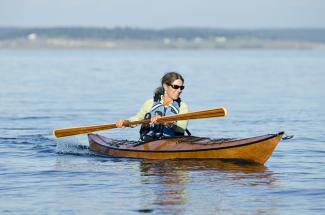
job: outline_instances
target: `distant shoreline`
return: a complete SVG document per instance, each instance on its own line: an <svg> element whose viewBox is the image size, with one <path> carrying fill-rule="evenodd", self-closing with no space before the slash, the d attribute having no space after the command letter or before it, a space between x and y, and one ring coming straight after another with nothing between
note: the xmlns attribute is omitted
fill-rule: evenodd
<svg viewBox="0 0 325 215"><path fill-rule="evenodd" d="M59 38L43 38L32 40L25 39L5 40L0 41L0 49L106 49L110 50L129 49L141 49L156 50L154 49L162 50L166 49L167 50L189 49L216 50L249 49L282 49L305 50L325 50L325 43L319 43L300 41L276 41L252 39L250 40L240 39L230 40L222 43L211 40L202 40L198 41L192 40L168 40L168 44L163 40L153 40L149 41L137 40L74 40Z"/></svg>
<svg viewBox="0 0 325 215"><path fill-rule="evenodd" d="M110 50L129 49L190 49L224 50L241 49L275 49L314 50L325 50L325 29L272 29L250 30L208 29L196 28L178 28L157 30L149 29L123 28L114 28L110 29L102 28L0 28L0 49L106 49Z"/></svg>

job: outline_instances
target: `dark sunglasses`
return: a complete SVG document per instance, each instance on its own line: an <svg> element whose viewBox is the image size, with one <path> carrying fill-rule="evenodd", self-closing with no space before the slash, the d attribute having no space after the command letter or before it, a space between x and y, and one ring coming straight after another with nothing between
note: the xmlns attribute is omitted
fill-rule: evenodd
<svg viewBox="0 0 325 215"><path fill-rule="evenodd" d="M176 90L180 88L180 90L184 90L185 86L182 86L169 84L169 86L173 87L172 88Z"/></svg>

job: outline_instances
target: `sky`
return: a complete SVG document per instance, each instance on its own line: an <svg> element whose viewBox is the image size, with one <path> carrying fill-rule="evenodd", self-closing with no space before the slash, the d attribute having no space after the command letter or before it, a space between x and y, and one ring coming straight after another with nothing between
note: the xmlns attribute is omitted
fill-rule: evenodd
<svg viewBox="0 0 325 215"><path fill-rule="evenodd" d="M125 27L152 28L159 29L173 27L197 27L254 29L259 28L325 28L325 0L0 0L0 27L62 27L66 26L97 27Z"/></svg>

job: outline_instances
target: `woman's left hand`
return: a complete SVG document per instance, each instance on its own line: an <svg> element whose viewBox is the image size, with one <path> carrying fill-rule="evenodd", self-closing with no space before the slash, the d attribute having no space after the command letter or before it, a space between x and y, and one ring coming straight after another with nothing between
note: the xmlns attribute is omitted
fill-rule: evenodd
<svg viewBox="0 0 325 215"><path fill-rule="evenodd" d="M150 124L157 124L157 120L161 118L163 116L158 115L155 115L155 116L151 118ZM174 128L176 125L176 121L172 122L170 122L164 123L164 125L170 128Z"/></svg>
<svg viewBox="0 0 325 215"><path fill-rule="evenodd" d="M157 124L157 120L160 118L161 118L161 116L157 114L158 115L153 116L150 121L150 124Z"/></svg>

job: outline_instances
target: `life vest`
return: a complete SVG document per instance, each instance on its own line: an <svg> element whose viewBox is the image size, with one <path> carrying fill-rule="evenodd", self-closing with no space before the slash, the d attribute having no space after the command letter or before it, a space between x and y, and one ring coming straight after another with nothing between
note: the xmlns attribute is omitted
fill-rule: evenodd
<svg viewBox="0 0 325 215"><path fill-rule="evenodd" d="M140 139L144 141L154 140L155 139L159 139L163 137L170 137L175 136L175 133L173 129L169 127L162 124L153 124L151 125L142 125L140 131ZM161 116L165 116L169 115L178 114L180 110L180 103L181 102L177 101L172 102L169 106L165 107L161 102L161 100L157 100L159 101L154 101L154 103L150 111L151 112L146 113L144 119L149 119L157 114Z"/></svg>

